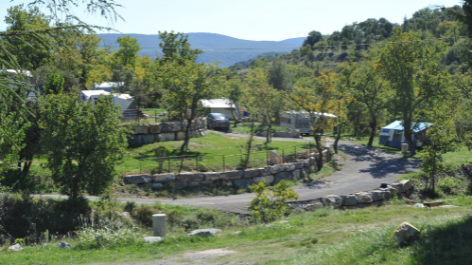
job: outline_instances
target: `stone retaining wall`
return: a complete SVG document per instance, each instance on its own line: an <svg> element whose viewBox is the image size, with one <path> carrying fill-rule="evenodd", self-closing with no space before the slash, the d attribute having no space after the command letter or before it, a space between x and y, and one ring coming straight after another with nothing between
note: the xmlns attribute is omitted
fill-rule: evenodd
<svg viewBox="0 0 472 265"><path fill-rule="evenodd" d="M127 140L130 145L144 144L148 144L156 142L174 141L179 140L184 140L185 136L185 132L188 123L185 121L177 121L173 122L164 122L156 124L143 124L134 126L131 128L135 133ZM206 119L200 119L196 121L198 122L193 122L191 127L190 136L192 138L206 136L205 128L206 130Z"/></svg>
<svg viewBox="0 0 472 265"><path fill-rule="evenodd" d="M233 186L241 188L260 182L265 179L267 185L276 184L282 180L294 180L307 178L309 173L314 173L316 170L315 158L311 157L298 162L278 164L261 168L257 168L242 170L238 170L223 172L199 173L186 173L176 174L172 173L141 175L132 175L124 177L125 183L142 185L154 187L159 187L169 183L173 183L176 189L180 189L187 187L196 187L205 185L210 186L220 185Z"/></svg>
<svg viewBox="0 0 472 265"><path fill-rule="evenodd" d="M360 192L348 195L331 195L311 200L288 202L287 204L293 209L301 209L309 211L312 211L317 209L331 206L331 207L343 209L350 209L363 208L371 206L379 206L386 201L396 196L400 198L408 198L413 190L413 187L410 180L405 180L389 184L384 184L379 188L365 192Z"/></svg>

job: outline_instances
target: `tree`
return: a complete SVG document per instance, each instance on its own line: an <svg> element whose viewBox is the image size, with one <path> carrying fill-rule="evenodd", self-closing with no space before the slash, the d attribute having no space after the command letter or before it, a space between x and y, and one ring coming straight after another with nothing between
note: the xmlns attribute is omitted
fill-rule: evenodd
<svg viewBox="0 0 472 265"><path fill-rule="evenodd" d="M282 93L290 93L293 91L294 81L292 76L290 72L286 68L286 64L280 59L276 58L270 66L268 70L268 74L267 81L273 88ZM275 123L278 124L280 123L280 111L285 108L284 100L275 105L278 107L272 109L275 111Z"/></svg>
<svg viewBox="0 0 472 265"><path fill-rule="evenodd" d="M71 200L77 200L84 191L94 195L101 194L111 183L113 179L114 167L123 156L127 145L127 129L119 125L121 113L121 109L112 102L112 96L101 96L95 106L91 104L79 103L76 95L47 95L41 106L40 126L45 129L42 134L42 144L44 152L49 153L47 167L52 171L52 178L63 194L68 195Z"/></svg>
<svg viewBox="0 0 472 265"><path fill-rule="evenodd" d="M390 101L391 105L390 111L395 114L401 117L404 130L404 135L412 155L416 155L416 146L413 141L413 126L415 122L425 118L422 111L429 108L434 100L439 98L447 94L447 84L448 76L447 72L441 69L439 59L444 50L444 45L440 42L436 41L430 45L419 42L417 38L410 34L401 32L401 28L395 28L391 44L387 44L381 53L376 70L382 74L384 79L388 81L390 87L394 93Z"/></svg>
<svg viewBox="0 0 472 265"><path fill-rule="evenodd" d="M136 64L138 57L138 53L141 49L139 43L138 43L136 38L132 38L128 35L127 35L123 37L118 37L117 41L115 42L119 44L119 48L117 52L115 53L115 57L118 63L122 65L126 68L130 68L133 69L136 65Z"/></svg>
<svg viewBox="0 0 472 265"><path fill-rule="evenodd" d="M311 31L308 35L307 39L305 39L302 46L310 45L310 47L312 47L317 43L323 40L323 37L321 33L317 31Z"/></svg>
<svg viewBox="0 0 472 265"><path fill-rule="evenodd" d="M162 58L160 58L161 64L170 61L176 61L180 64L184 64L188 61L195 62L199 54L203 53L203 51L196 49L190 49L190 43L188 43L188 36L183 33L165 32L159 32L159 39L162 41L159 45L162 50L163 54Z"/></svg>
<svg viewBox="0 0 472 265"><path fill-rule="evenodd" d="M59 73L55 71L51 71L47 76L46 79L46 83L43 88L45 93L46 94L61 94L63 90L64 83L64 79Z"/></svg>

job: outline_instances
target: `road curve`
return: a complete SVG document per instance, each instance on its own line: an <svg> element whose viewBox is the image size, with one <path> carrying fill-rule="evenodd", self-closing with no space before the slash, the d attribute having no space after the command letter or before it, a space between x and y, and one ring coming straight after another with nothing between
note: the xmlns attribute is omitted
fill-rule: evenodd
<svg viewBox="0 0 472 265"><path fill-rule="evenodd" d="M308 183L301 184L293 188L299 195L299 200L309 200L332 194L338 195L349 194L358 191L364 191L373 189L379 187L381 183L392 183L402 174L417 171L418 160L404 158L400 156L384 152L380 150L346 142L339 142L339 149L344 151L346 155L346 161L341 170L328 177ZM248 214L246 207L254 197L254 194L249 193L234 195L205 197L170 199L119 198L118 201L134 201L137 203L154 203L158 201L164 204L168 204L188 206L205 207L241 214ZM305 139L273 138L276 141L314 141ZM247 135L230 133L219 133L239 137L247 137ZM65 198L65 196L53 195L35 195L60 198ZM99 197L89 196L86 198L94 200Z"/></svg>

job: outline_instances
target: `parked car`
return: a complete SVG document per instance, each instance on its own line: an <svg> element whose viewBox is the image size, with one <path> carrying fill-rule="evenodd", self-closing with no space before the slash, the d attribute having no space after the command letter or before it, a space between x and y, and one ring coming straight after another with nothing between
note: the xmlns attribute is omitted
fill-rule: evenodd
<svg viewBox="0 0 472 265"><path fill-rule="evenodd" d="M228 131L230 127L230 122L228 117L221 113L211 113L206 116L207 121L207 125L208 129L222 129L226 131Z"/></svg>

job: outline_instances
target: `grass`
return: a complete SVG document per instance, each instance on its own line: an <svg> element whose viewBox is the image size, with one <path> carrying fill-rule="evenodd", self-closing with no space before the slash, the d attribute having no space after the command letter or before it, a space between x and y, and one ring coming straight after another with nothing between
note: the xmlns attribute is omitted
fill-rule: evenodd
<svg viewBox="0 0 472 265"><path fill-rule="evenodd" d="M223 228L223 233L213 237L196 238L188 237L184 231L171 231L164 241L151 245L140 242L124 247L104 247L100 249L80 250L76 247L71 249L60 249L53 247L27 247L19 253L1 252L0 258L4 264L81 264L150 261L170 258L177 262L186 261L186 253L205 250L224 248L235 252L226 256L205 260L209 262L234 262L268 264L469 264L471 256L470 251L472 244L472 223L470 215L472 200L469 196L447 197L447 203L456 204L462 207L452 208L419 209L403 204L398 201L392 201L381 207L353 210L344 210L323 209L313 212L305 212L291 216L267 225L260 224L247 226L243 224ZM402 221L407 221L421 229L421 235L415 243L399 247L393 239L393 231ZM74 247L77 242L73 240L68 240ZM235 236L234 231L242 231Z"/></svg>
<svg viewBox="0 0 472 265"><path fill-rule="evenodd" d="M241 123L236 126L238 127L234 127L233 124L231 125L230 129L232 132L244 134L250 134L250 124L252 123L246 122L245 123ZM266 130L267 130L268 126L262 126L262 124L258 122L256 122L255 125L255 130L256 132L260 132ZM285 131L288 129L280 126L274 125L272 127L273 130L280 131Z"/></svg>

